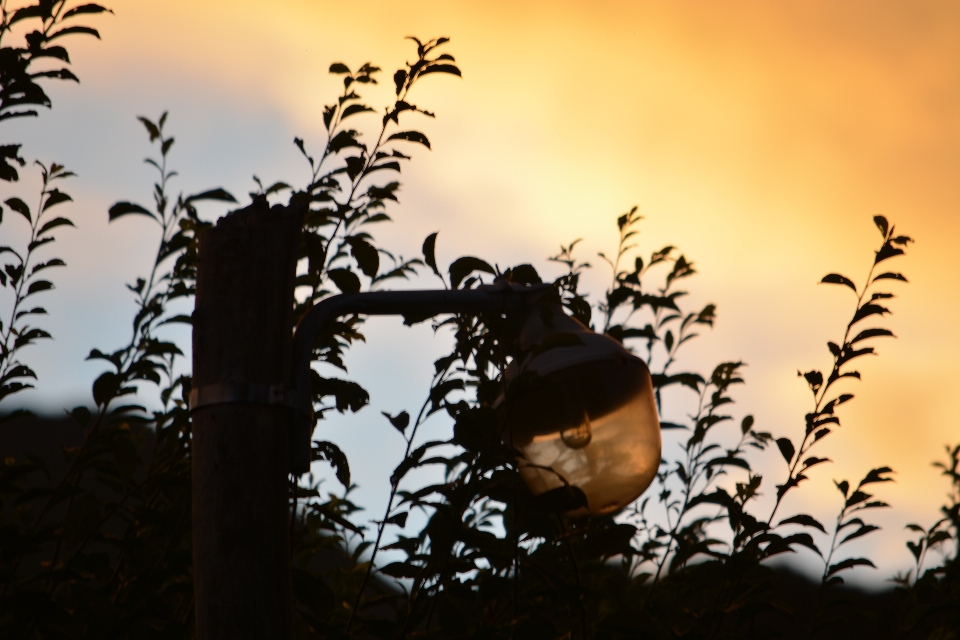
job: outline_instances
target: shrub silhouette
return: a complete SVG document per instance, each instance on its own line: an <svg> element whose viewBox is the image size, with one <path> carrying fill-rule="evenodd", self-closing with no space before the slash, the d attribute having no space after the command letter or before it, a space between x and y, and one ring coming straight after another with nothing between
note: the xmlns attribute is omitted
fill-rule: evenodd
<svg viewBox="0 0 960 640"><path fill-rule="evenodd" d="M912 524L915 567L898 579L896 592L870 597L844 588L842 574L872 561L846 553L849 546L878 528L864 520L867 511L887 505L868 493L890 480L887 466L870 470L857 484L839 482L840 511L831 528L804 513L782 517L786 500L824 460L825 438L841 423L837 408L853 397L833 391L839 379L860 376L851 365L891 331L869 324L888 315L886 285L907 279L886 267L912 242L880 215L873 220L882 237L864 282L829 273L821 282L849 287L857 299L840 341L829 343L829 368L800 374L811 391L812 405L800 433L774 434L760 429L750 415L733 416L733 390L743 382L741 362L721 362L708 374L677 370L677 354L717 320L717 306L684 309L684 288L696 271L693 263L671 245L640 257L634 245L640 219L636 207L618 218L619 245L605 260L612 271L611 284L595 306L579 287L586 265L571 242L548 261L564 270L550 285L567 312L646 356L661 404L669 387L689 391L698 409L687 423L662 423L681 437L680 457L663 460L654 489L620 514L591 519L565 517L571 505L562 492L533 496L518 477L516 452L504 443L502 418L495 407L505 366L518 354L513 324L498 313L434 318L434 330L454 333L452 352L439 359L422 403L384 418L406 443L403 457L390 478L388 507L372 529L357 522L348 459L333 442L314 441L313 459L331 464L344 491L325 494L315 476L289 482L296 637L670 638L874 636L945 639L958 628L957 554L932 567L929 549L957 543L960 447L950 448L942 469L954 492L940 520L928 528ZM163 116L140 119L157 151L148 162L158 174L151 206L121 200L108 211L111 220L139 214L157 222L158 248L151 271L128 286L136 301L131 337L120 348L89 353L108 368L92 385L92 409L77 407L70 414L73 442L43 457L21 450L5 458L0 474L0 629L4 637L191 637L192 628L189 375L180 374L178 345L162 337L165 324L191 322L172 308L194 295L198 234L210 225L198 215L204 201L237 201L220 187L189 195L175 192L168 162L174 143ZM413 116L434 117L413 103L416 85L430 74L461 75L444 38L415 42L416 57L392 75L396 98L375 121L373 142L351 127L364 114L375 117L357 92L378 82L381 70L368 62L355 70L336 62L329 71L343 78L343 93L322 113L327 135L319 154L294 139L310 170L306 185L256 183L250 199L261 202L288 193L288 203L306 203L295 317L326 296L378 287L391 279L415 277L424 267L448 289L465 289L496 281L540 284L541 272L529 263L502 270L475 256L461 257L442 270L435 257L438 233L424 240L421 258L405 259L377 246L372 232L398 194L397 174L412 145L431 146L425 133L404 127ZM40 223L43 212L68 198L49 184L68 175L61 166L44 166L42 204L35 213L19 200L7 205L32 223L27 251L6 269L15 308L5 334L3 388L13 394L31 374L13 355L40 333L14 327L22 300L50 286L38 286L27 266L56 220ZM362 319L353 316L334 325L316 342L314 396L317 414L362 410L370 395L355 381L325 375L331 366L344 371L343 354L362 334ZM802 547L824 559L818 586L772 570L766 560ZM455 423L451 440L423 442L416 437L425 420L442 412ZM782 456L783 477L766 481L754 471L758 455ZM444 468L442 480L421 487L410 482L409 472L432 464ZM771 510L759 512L757 493L773 484L777 499ZM407 536L408 516L416 510L427 514L425 526ZM132 402L130 397L156 389L156 410ZM398 562L377 563L381 550L397 551ZM4 428L30 424L22 417Z"/></svg>

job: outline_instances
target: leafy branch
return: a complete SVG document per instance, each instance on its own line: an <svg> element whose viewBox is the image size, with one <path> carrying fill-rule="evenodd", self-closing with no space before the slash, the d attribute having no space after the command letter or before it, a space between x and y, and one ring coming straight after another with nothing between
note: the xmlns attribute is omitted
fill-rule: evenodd
<svg viewBox="0 0 960 640"><path fill-rule="evenodd" d="M788 466L788 479L777 487L777 497L767 522L772 520L787 492L808 478L804 473L811 468L829 460L809 455L814 447L835 428L841 425L835 409L853 398L853 394L843 393L827 399L834 384L845 378L861 379L860 372L845 368L849 363L858 358L875 353L874 347L863 345L864 341L879 337L893 337L891 330L880 328L866 328L853 335L854 327L867 318L886 315L891 311L880 302L895 297L891 293L873 291L877 282L889 280L907 282L906 278L899 272L884 272L874 276L879 263L903 254L908 243L913 241L910 237L896 234L895 229L883 216L874 216L874 222L884 238L861 289L852 280L843 275L832 273L822 278L821 283L836 284L849 288L857 297L855 311L847 326L840 344L828 341L828 347L833 359L833 365L826 379L820 371L814 370L797 374L806 380L813 396L814 410L806 414L804 435L798 448L787 437L777 438L777 445Z"/></svg>
<svg viewBox="0 0 960 640"><path fill-rule="evenodd" d="M126 345L108 354L94 348L86 359L107 361L114 370L105 372L93 384L94 400L101 413L105 413L114 399L137 392L134 382L145 380L161 386L163 375L168 385L161 395L164 407L168 406L174 389L187 381L175 379L175 360L182 353L175 343L157 338L155 332L161 326L173 323L191 324L190 317L182 314L167 316L169 304L176 300L192 297L195 292L197 234L210 225L199 219L195 204L204 201L236 202L232 195L221 188L213 189L185 197L181 192L174 200L169 192L169 181L178 174L167 167L168 155L174 143L174 137L165 137L163 129L168 115L164 112L156 123L142 116L138 118L147 131L151 142L158 145L160 157L144 159L158 174L153 193L153 211L137 203L123 201L115 203L109 210L110 222L129 215L145 216L158 225L161 232L155 259L146 278L139 278L127 287L135 296L137 311L133 319L131 337ZM131 404L126 411L144 411L143 407ZM173 263L163 272L165 264Z"/></svg>
<svg viewBox="0 0 960 640"><path fill-rule="evenodd" d="M883 501L871 500L872 495L863 490L866 485L893 481L885 475L893 472L888 466L870 470L851 493L848 481L835 482L837 488L843 496L844 504L837 518L828 553L824 560L824 570L822 576L822 586L827 587L843 584L843 580L837 573L859 566L876 567L868 558L848 558L832 565L833 557L839 547L853 540L878 530L878 526L867 524L859 517L853 515L865 510L890 506ZM822 526L816 527L816 522L811 518L805 524L823 530ZM850 530L842 539L838 539L842 532L849 528ZM795 517L798 522L800 517Z"/></svg>
<svg viewBox="0 0 960 640"><path fill-rule="evenodd" d="M26 380L37 378L35 372L17 357L20 350L39 340L52 337L45 330L28 324L29 316L46 315L47 311L42 307L25 308L24 304L30 296L55 288L51 281L41 278L45 269L65 266L65 262L57 257L35 263L36 251L45 245L55 241L54 230L62 226L76 226L66 217L50 217L49 211L55 206L72 200L70 196L57 188L54 183L75 175L54 162L47 166L37 161L42 177L42 184L36 208L32 211L27 203L15 196L4 201L9 209L24 217L29 225L29 239L24 250L7 246L0 247L0 256L6 256L9 260L0 272L0 286L10 288L13 299L6 325L0 320L0 402L9 395L34 386ZM0 207L0 224L3 217L3 211Z"/></svg>
<svg viewBox="0 0 960 640"><path fill-rule="evenodd" d="M428 137L417 131L397 131L402 113L415 112L431 117L435 115L410 103L410 91L419 79L433 73L460 75L450 54L436 54L435 49L449 41L447 37L422 42L412 37L417 44L418 60L395 72L396 95L393 105L385 108L375 143L368 147L358 130L348 127L347 119L375 111L363 103L356 87L376 84L380 68L367 62L354 72L344 63L331 64L330 73L343 76L343 92L336 102L325 107L323 118L328 137L318 161L308 153L302 139L297 138L293 141L309 164L311 175L309 185L291 195L290 204L307 205L299 258L306 260L306 269L297 276L296 285L300 293L294 312L295 323L316 302L335 292L354 293L362 289L361 275L367 278L371 289L391 279L410 277L422 262L418 259L405 260L373 245L367 226L391 220L384 210L389 201L396 201L400 182L372 183L379 171L400 173L400 162L411 159L397 146L411 142L430 148ZM331 408L357 410L369 401L366 392L356 383L321 376L314 372L314 396L318 416ZM317 338L313 358L345 371L342 356L344 349L354 341L363 339L358 316L334 323L329 330ZM381 255L391 260L394 265L384 271L381 266ZM266 193L285 187L284 183L278 183L261 192ZM324 398L333 395L334 406L323 404Z"/></svg>
<svg viewBox="0 0 960 640"><path fill-rule="evenodd" d="M0 121L22 117L35 117L39 113L34 107L51 107L51 100L37 82L43 78L80 81L67 67L34 71L31 67L40 61L47 60L70 64L68 49L53 41L69 35L85 34L100 38L99 33L94 28L73 24L76 17L112 11L99 5L90 3L68 7L67 0L36 0L36 4L28 4L13 8L9 0L0 0L0 45L13 31L16 24L35 26L24 34L24 46L0 46ZM20 144L0 144L0 180L17 181L19 176L14 162L23 168L25 161L19 155Z"/></svg>

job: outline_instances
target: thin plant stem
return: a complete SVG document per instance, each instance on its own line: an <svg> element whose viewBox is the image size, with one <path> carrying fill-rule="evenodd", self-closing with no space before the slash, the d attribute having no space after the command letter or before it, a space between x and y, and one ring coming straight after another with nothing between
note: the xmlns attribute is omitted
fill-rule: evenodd
<svg viewBox="0 0 960 640"><path fill-rule="evenodd" d="M357 593L345 632L349 635L366 586L370 578L381 543L386 523L393 508L393 503L399 487L399 478L396 482L391 482L391 488L383 518L379 521L377 536L365 574ZM410 453L414 439L419 427L424 422L424 414L430 402L429 396L422 405L410 435L407 441L403 459L407 459ZM434 377L434 381L442 379L442 375L446 373L446 368L441 373Z"/></svg>

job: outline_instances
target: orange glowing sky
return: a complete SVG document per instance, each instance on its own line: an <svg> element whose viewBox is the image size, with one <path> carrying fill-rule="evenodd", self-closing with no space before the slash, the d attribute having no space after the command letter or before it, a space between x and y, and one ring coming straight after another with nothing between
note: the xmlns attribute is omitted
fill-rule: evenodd
<svg viewBox="0 0 960 640"><path fill-rule="evenodd" d="M898 288L889 325L900 338L878 344L881 356L864 363L856 400L843 410L844 429L824 448L836 463L820 471L794 504L828 519L837 507L831 479L860 478L871 466L889 465L898 471L897 485L882 487L882 496L898 508L879 518L887 530L872 543L885 576L908 563L901 526L910 520L931 524L946 487L929 464L948 442L960 442L960 340L957 331L960 309L960 3L919 1L639 2L384 2L115 0L115 14L97 20L104 41L75 42L71 50L81 85L53 89L54 109L35 122L13 124L29 155L57 156L80 174L73 192L89 223L63 244L76 275L64 283L90 283L90 296L109 306L122 290L116 262L138 259L141 249L127 228L105 227L105 207L117 199L146 199L151 176L135 164L147 149L133 115L155 115L169 107L186 190L221 184L236 194L246 194L252 172L266 180L307 178L290 142L296 134L317 145L322 135L321 109L338 88L325 69L335 60L355 66L370 59L386 69L385 84L367 95L377 108L390 100L389 73L412 54L403 36L448 35L464 79L434 76L420 86L414 102L439 114L436 120L417 123L433 142L433 152L419 151L403 177L402 205L392 212L398 223L380 232L379 242L413 256L423 237L439 228L439 261L471 253L503 265L542 260L561 244L583 236L583 258L614 249L616 216L637 203L645 217L640 240L644 253L668 243L679 246L701 272L689 285L693 301L718 303L719 324L692 349L685 363L705 370L721 360L744 359L748 384L737 393L739 413L754 413L759 426L780 436L799 434L809 395L795 370L829 366L825 341L839 339L854 302L848 290L815 284L833 270L862 282L879 237L870 219L881 212L917 241L895 267L912 281ZM355 376L383 374L369 344L358 351ZM76 310L103 346L120 342L90 312ZM389 379L372 385L376 412L404 407L377 404L377 389L398 403ZM365 415L350 432L371 435L384 426ZM68 395L90 383L83 378L56 387ZM608 276L597 266L587 282L600 288ZM77 295L61 303L64 314L82 304ZM405 358L402 346L383 347L392 358ZM52 363L54 350L37 348L38 357ZM769 478L783 472L771 453ZM94 241L110 248L91 253Z"/></svg>

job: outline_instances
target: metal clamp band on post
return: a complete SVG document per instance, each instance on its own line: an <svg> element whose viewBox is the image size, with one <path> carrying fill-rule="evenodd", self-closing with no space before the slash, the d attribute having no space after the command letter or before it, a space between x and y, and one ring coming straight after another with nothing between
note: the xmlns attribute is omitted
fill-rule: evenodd
<svg viewBox="0 0 960 640"><path fill-rule="evenodd" d="M291 472L297 475L309 472L311 459L311 439L314 423L310 367L312 351L318 336L325 326L341 316L352 314L375 315L402 315L429 317L445 313L516 312L538 301L552 286L544 284L526 286L502 282L466 290L433 290L379 291L337 295L323 300L311 308L301 319L295 331L293 350L293 376L294 388L287 398L295 413L292 433Z"/></svg>
<svg viewBox="0 0 960 640"><path fill-rule="evenodd" d="M249 404L265 404L269 405L286 404L285 392L283 384L273 384L269 385L255 383L231 382L229 383L218 383L206 385L192 389L189 395L189 403L191 412L199 408L213 405L242 403Z"/></svg>

